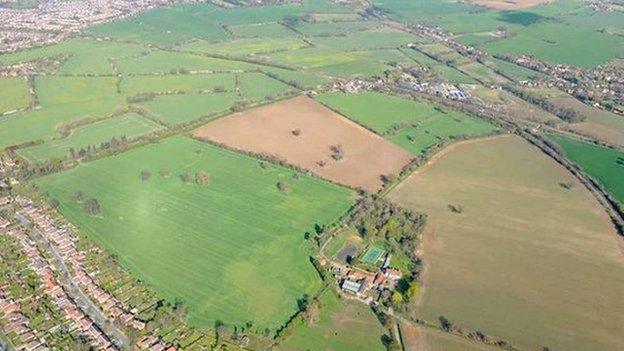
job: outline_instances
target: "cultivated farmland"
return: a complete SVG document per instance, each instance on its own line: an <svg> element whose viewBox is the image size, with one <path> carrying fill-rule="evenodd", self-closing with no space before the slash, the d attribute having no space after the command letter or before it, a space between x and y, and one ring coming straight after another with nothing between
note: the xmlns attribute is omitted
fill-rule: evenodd
<svg viewBox="0 0 624 351"><path fill-rule="evenodd" d="M404 205L428 213L429 217L423 247L426 265L423 283L424 295L417 310L428 320L437 320L440 315L468 330L479 330L503 339L523 348L539 349L545 346L553 349L600 350L617 350L624 341L616 326L624 324L621 292L624 288L621 242L604 211L585 188L561 167L524 141L512 136L462 143L451 147L393 191L391 198Z"/></svg>
<svg viewBox="0 0 624 351"><path fill-rule="evenodd" d="M196 137L203 138L235 148L255 153L273 155L290 163L309 170L327 179L353 187L359 187L371 191L377 191L382 185L384 176L398 175L402 168L410 161L411 157L408 153L388 143L382 138L350 121L308 98L302 96L235 114L208 124L193 132Z"/></svg>
<svg viewBox="0 0 624 351"><path fill-rule="evenodd" d="M36 180L39 187L61 201L61 211L92 239L119 257L121 263L171 301L179 297L187 306L191 323L204 327L212 327L215 320L241 325L251 320L261 330L278 326L296 310L296 298L313 292L319 285L317 274L308 259L304 232L313 229L314 224L330 223L346 211L352 198L352 191L303 175L293 179L293 171L272 165L261 166L257 160L182 137L173 137L125 153L85 164L66 172ZM101 214L89 217L83 210L83 204L74 200L72 194L78 190L82 191L85 198L95 198L101 205ZM208 174L208 183L192 181L199 170ZM289 183L288 190L281 190L275 185L280 181ZM152 173L149 179L140 180L141 169ZM184 181L184 173L189 175L190 181Z"/></svg>

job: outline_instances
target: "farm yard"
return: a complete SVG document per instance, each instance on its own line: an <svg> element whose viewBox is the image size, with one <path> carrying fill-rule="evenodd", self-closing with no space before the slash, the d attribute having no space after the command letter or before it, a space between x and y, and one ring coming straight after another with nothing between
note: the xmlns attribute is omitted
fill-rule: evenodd
<svg viewBox="0 0 624 351"><path fill-rule="evenodd" d="M35 184L61 202L61 211L93 240L118 256L121 264L148 283L169 300L181 299L188 308L190 321L197 326L212 327L216 319L232 325L243 325L250 320L259 328L276 328L296 310L296 299L313 292L319 285L315 270L308 260L308 250L303 233L313 230L314 225L331 223L345 212L353 198L352 191L304 175L294 176L295 171L272 165L262 166L257 160L186 138L176 136L111 157L88 163L68 171L39 179ZM81 191L86 199L96 198L101 207L101 213L91 217L84 212L82 203L71 198L76 191ZM204 185L194 180L199 171L207 172L209 179ZM141 170L151 172L149 179L141 180ZM279 190L277 182L288 183L288 189ZM183 180L186 173L191 180Z"/></svg>
<svg viewBox="0 0 624 351"><path fill-rule="evenodd" d="M194 131L193 136L256 154L268 154L313 172L326 179L355 188L360 188L370 191L377 191L383 184L383 178L398 174L404 166L410 162L411 156L405 151L387 142L380 137L306 97L298 97L239 113L207 124Z"/></svg>
<svg viewBox="0 0 624 351"><path fill-rule="evenodd" d="M424 291L417 311L421 317L431 321L443 316L459 327L495 335L523 348L588 349L617 350L623 341L614 326L623 323L619 293L624 287L621 271L623 264L616 234L602 210L582 185L563 169L524 141L512 136L501 136L478 141L469 141L451 146L437 155L433 161L392 191L390 198L407 207L428 212L429 217L423 247L426 266L422 284Z"/></svg>

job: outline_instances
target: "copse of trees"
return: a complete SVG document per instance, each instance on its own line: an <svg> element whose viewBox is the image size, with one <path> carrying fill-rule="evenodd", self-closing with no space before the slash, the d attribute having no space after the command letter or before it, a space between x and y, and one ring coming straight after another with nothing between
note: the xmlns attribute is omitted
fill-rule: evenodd
<svg viewBox="0 0 624 351"><path fill-rule="evenodd" d="M85 201L85 202L83 207L86 214L90 216L95 216L99 214L101 210L100 205L97 199L93 198Z"/></svg>

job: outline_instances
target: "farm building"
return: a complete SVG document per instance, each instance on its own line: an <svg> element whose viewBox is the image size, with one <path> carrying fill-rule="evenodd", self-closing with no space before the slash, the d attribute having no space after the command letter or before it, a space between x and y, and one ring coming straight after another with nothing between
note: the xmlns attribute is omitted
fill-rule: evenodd
<svg viewBox="0 0 624 351"><path fill-rule="evenodd" d="M344 280L341 286L341 288L345 291L353 293L357 293L356 294L360 292L362 288L362 283L346 280Z"/></svg>

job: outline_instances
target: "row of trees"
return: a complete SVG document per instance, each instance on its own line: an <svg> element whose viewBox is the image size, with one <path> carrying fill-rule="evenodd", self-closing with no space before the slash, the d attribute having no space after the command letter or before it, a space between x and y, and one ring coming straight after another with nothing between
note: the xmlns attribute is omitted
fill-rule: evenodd
<svg viewBox="0 0 624 351"><path fill-rule="evenodd" d="M547 100L547 99L512 85L508 84L503 86L504 89L524 100L530 103L538 106L547 111L552 113L564 121L571 123L577 123L585 121L587 117L570 108L558 106Z"/></svg>

